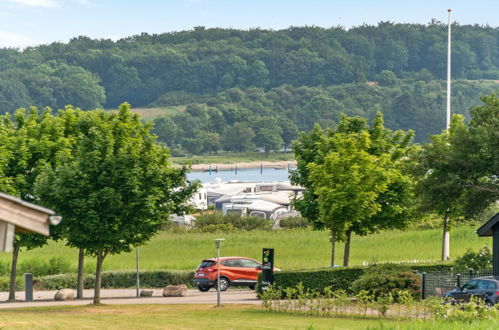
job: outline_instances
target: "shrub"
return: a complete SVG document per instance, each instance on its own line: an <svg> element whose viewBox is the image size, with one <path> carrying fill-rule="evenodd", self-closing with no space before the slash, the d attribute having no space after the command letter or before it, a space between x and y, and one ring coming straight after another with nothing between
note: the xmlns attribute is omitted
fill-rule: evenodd
<svg viewBox="0 0 499 330"><path fill-rule="evenodd" d="M456 269L471 269L475 270L492 269L492 254L491 249L487 246L485 246L477 252L473 252L470 248L461 256L455 259L455 265Z"/></svg>
<svg viewBox="0 0 499 330"><path fill-rule="evenodd" d="M303 217L299 216L294 216L296 217L289 217L281 219L280 220L279 225L280 227L285 229L298 228L305 228L311 225L309 220Z"/></svg>
<svg viewBox="0 0 499 330"><path fill-rule="evenodd" d="M284 293L286 288L292 288L301 282L306 290L308 290L323 293L326 287L330 287L331 291L346 290L347 293L352 293L351 288L352 283L363 274L364 269L360 268L329 268L331 269L314 270L310 271L280 272L274 273L274 287L281 289ZM261 292L261 277L259 276L257 287L257 292Z"/></svg>
<svg viewBox="0 0 499 330"><path fill-rule="evenodd" d="M28 259L24 261L20 262L18 269L19 274L27 273L31 273L35 276L42 276L49 275L62 274L67 273L71 271L71 267L70 263L66 260L60 257L53 257L47 261L44 261L40 259Z"/></svg>
<svg viewBox="0 0 499 330"><path fill-rule="evenodd" d="M272 225L271 221L257 217L253 217L249 216L245 217L242 217L236 214L230 214L224 215L216 211L215 213L199 215L196 219L195 227L201 230L205 227L212 225L217 225L221 228L220 225L232 225L234 228L242 230L254 230L258 229L265 230L271 229Z"/></svg>
<svg viewBox="0 0 499 330"><path fill-rule="evenodd" d="M366 270L365 273L352 283L352 289L356 294L364 290L369 292L374 295L375 298L392 296L397 302L398 298L398 292L404 290L408 290L412 293L413 297L417 297L419 295L420 287L420 279L418 275L414 274L408 266L392 265L389 264L385 265L373 266Z"/></svg>
<svg viewBox="0 0 499 330"><path fill-rule="evenodd" d="M144 288L158 288L170 285L185 284L191 286L194 273L189 271L150 270L152 271L140 271L140 285ZM53 290L65 288L76 288L76 274L60 274L56 275L44 276L35 278L34 283L35 288L39 290ZM135 287L136 283L136 275L135 271L109 271L102 274L102 288L128 288ZM84 280L84 288L94 288L95 278L94 274L86 274Z"/></svg>

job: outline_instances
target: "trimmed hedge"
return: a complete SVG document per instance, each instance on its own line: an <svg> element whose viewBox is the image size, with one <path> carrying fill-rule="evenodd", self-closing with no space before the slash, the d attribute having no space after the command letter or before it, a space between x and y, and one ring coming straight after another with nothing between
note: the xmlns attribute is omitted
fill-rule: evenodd
<svg viewBox="0 0 499 330"><path fill-rule="evenodd" d="M360 278L369 268L383 266L381 265L376 266L340 268L327 268L314 270L294 271L285 271L274 273L274 286L283 289L296 287L297 284L301 282L306 289L324 293L324 288L330 286L332 290L344 289L347 293L352 294L353 290L352 286L353 282ZM451 271L455 267L454 264L428 264L422 265L386 264L385 267L404 267L418 273L422 272L441 271ZM261 278L259 277L257 285L257 292L261 293Z"/></svg>
<svg viewBox="0 0 499 330"><path fill-rule="evenodd" d="M185 284L192 287L192 281L194 277L194 272L190 271L150 270L150 271L140 271L140 286L144 288L161 288L170 285ZM77 274L63 274L59 275L53 275L34 278L34 287L38 290L55 290L65 288L76 288L76 284ZM128 288L135 287L136 283L136 271L108 271L102 273L102 279L101 288ZM85 274L84 283L84 288L89 289L94 288L95 278L94 274Z"/></svg>

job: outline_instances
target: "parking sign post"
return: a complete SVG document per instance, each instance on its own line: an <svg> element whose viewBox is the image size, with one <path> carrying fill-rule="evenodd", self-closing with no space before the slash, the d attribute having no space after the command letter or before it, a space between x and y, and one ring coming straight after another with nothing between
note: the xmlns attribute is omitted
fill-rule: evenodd
<svg viewBox="0 0 499 330"><path fill-rule="evenodd" d="M274 249L272 248L264 248L262 252L262 280L261 284L262 286L262 290L266 290L273 282L273 278L274 258Z"/></svg>

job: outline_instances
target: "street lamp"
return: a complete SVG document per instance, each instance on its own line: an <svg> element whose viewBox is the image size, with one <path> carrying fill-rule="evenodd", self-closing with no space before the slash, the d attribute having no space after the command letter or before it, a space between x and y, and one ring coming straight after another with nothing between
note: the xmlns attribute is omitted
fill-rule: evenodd
<svg viewBox="0 0 499 330"><path fill-rule="evenodd" d="M219 273L220 265L219 261L220 255L220 245L221 241L226 240L222 238L218 238L214 240L216 241L215 242L217 250L217 307L220 307L221 303L220 288L220 271Z"/></svg>

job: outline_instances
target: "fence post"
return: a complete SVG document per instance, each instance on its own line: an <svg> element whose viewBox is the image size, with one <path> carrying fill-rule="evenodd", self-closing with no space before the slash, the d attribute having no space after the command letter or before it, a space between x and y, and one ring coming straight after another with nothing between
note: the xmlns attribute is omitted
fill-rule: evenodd
<svg viewBox="0 0 499 330"><path fill-rule="evenodd" d="M474 270L473 269L469 269L469 274L470 278L473 278L474 276Z"/></svg>
<svg viewBox="0 0 499 330"><path fill-rule="evenodd" d="M422 300L426 299L426 273L424 272L422 273L421 274L421 298Z"/></svg>
<svg viewBox="0 0 499 330"><path fill-rule="evenodd" d="M461 274L457 274L456 283L457 287L460 288L461 288Z"/></svg>
<svg viewBox="0 0 499 330"><path fill-rule="evenodd" d="M24 274L25 280L25 301L33 301L33 274L31 273L26 273Z"/></svg>

